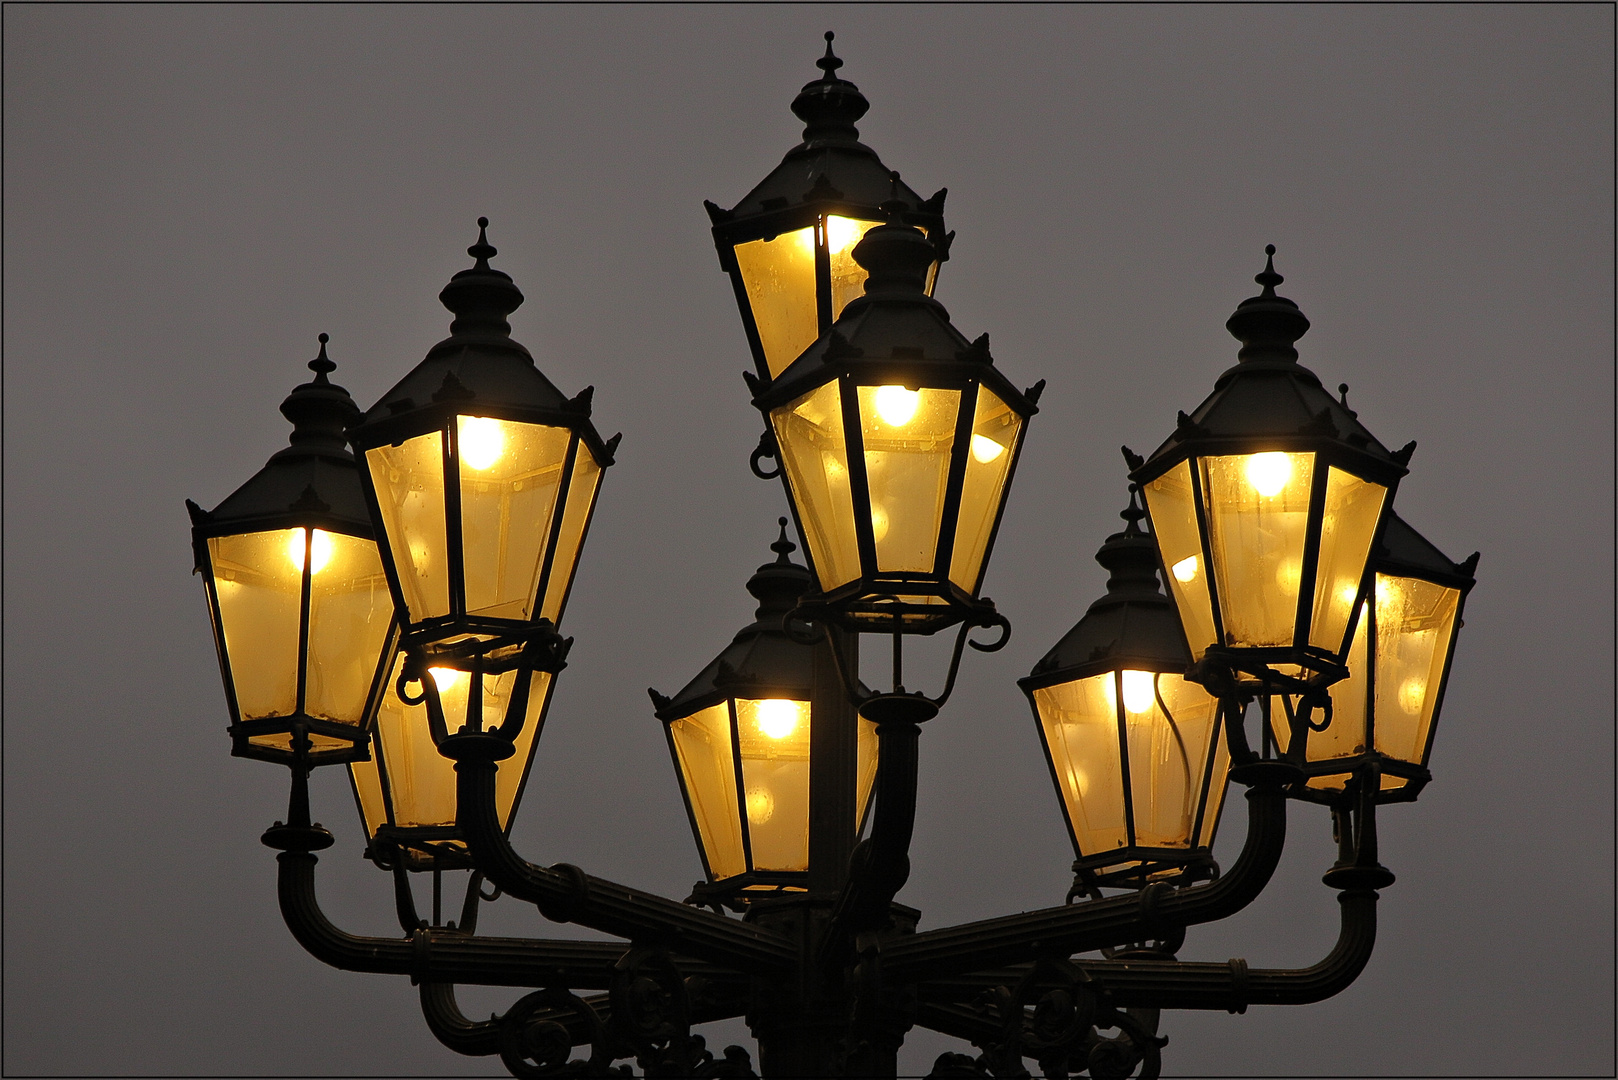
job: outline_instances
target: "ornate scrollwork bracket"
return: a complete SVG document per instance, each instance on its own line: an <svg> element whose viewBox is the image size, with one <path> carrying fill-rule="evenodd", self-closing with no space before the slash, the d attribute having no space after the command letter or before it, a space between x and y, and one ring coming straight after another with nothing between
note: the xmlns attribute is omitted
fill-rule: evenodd
<svg viewBox="0 0 1618 1080"><path fill-rule="evenodd" d="M632 1053L646 1077L755 1077L748 1051L738 1046L727 1046L719 1060L707 1049L703 1036L690 1034L691 1000L690 987L666 952L646 946L635 946L625 953L615 968L610 989L611 1014L610 1029L619 1045L619 1057Z"/></svg>

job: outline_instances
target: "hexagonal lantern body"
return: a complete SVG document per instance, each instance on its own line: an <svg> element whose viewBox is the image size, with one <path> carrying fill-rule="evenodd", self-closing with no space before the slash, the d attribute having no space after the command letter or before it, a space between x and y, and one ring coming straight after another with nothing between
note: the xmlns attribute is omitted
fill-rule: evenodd
<svg viewBox="0 0 1618 1080"><path fill-rule="evenodd" d="M671 752L711 889L704 893L734 901L775 891L805 889L809 877L812 732L821 721L813 706L815 646L791 638L782 623L811 583L809 570L787 559L795 546L786 540L784 535L772 546L779 558L759 568L746 587L759 602L754 622L738 631L732 643L671 699L651 690L657 717L664 722ZM863 821L876 773L877 743L874 723L858 718L852 821Z"/></svg>
<svg viewBox="0 0 1618 1080"><path fill-rule="evenodd" d="M1308 780L1295 794L1314 801L1331 802L1341 799L1356 771L1372 763L1380 774L1378 802L1413 801L1428 781L1430 753L1467 596L1474 583L1478 554L1457 565L1394 513L1390 514L1372 562L1374 584L1371 599L1363 603L1348 657L1349 676L1331 687L1332 719L1325 729L1309 733L1303 764ZM1283 707L1269 702L1271 734L1283 754L1290 744L1290 728Z"/></svg>
<svg viewBox="0 0 1618 1080"><path fill-rule="evenodd" d="M1284 679L1298 685L1323 686L1341 678L1373 544L1414 445L1391 454L1358 421L1354 413L1324 390L1315 374L1298 364L1294 343L1310 326L1293 301L1274 295L1281 278L1270 264L1257 278L1264 293L1241 303L1226 326L1243 343L1238 364L1221 375L1212 393L1147 460L1131 458L1131 478L1141 485L1171 592L1195 660L1215 662L1243 682Z"/></svg>
<svg viewBox="0 0 1618 1080"><path fill-rule="evenodd" d="M1125 531L1109 538L1096 557L1111 572L1107 592L1019 684L1029 699L1077 857L1074 867L1081 885L1141 887L1156 880L1188 882L1213 872L1212 845L1223 803L1229 760L1218 699L1183 677L1191 658L1170 602L1159 588L1154 541L1138 528L1139 511L1132 502Z"/></svg>
<svg viewBox="0 0 1618 1080"><path fill-rule="evenodd" d="M707 202L721 266L729 274L760 381L769 382L816 341L861 291L867 274L851 251L869 229L897 217L924 230L936 245L923 287L930 296L949 247L942 216L944 190L925 201L883 165L874 151L860 142L854 124L870 107L855 85L834 74L843 62L832 55L829 32L826 56L818 62L825 76L806 85L792 104L793 112L806 123L802 143L788 152L781 164L729 211Z"/></svg>
<svg viewBox="0 0 1618 1080"><path fill-rule="evenodd" d="M832 329L767 386L753 380L754 404L767 416L779 448L783 478L821 591L815 599L831 616L856 630L928 634L954 624L981 605L978 594L1021 446L1022 432L1044 383L1020 393L992 363L986 335L971 343L952 325L943 306L923 292L933 248L919 230L896 223L871 230L854 251L868 275L864 295L850 304Z"/></svg>
<svg viewBox="0 0 1618 1080"><path fill-rule="evenodd" d="M397 636L393 607L354 460L343 442L343 428L360 414L347 392L326 378L335 367L326 357L324 334L319 357L309 365L316 378L295 388L280 409L294 425L289 445L210 513L189 501L196 571L203 575L230 713L234 755L292 764L297 740L307 736L307 763L313 765L363 758Z"/></svg>

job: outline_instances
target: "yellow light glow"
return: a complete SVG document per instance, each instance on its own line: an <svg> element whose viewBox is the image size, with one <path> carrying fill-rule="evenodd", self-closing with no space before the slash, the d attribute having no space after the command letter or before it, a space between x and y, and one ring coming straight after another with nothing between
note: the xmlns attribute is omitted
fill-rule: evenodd
<svg viewBox="0 0 1618 1080"><path fill-rule="evenodd" d="M434 667L428 670L441 694L451 691L459 681L467 678L467 673L450 668Z"/></svg>
<svg viewBox="0 0 1618 1080"><path fill-rule="evenodd" d="M1398 695L1399 702L1404 711L1411 715L1419 715L1425 700L1427 689L1426 681L1419 677L1413 677L1405 681L1400 687Z"/></svg>
<svg viewBox="0 0 1618 1080"><path fill-rule="evenodd" d="M863 236L860 222L836 216L828 216L826 223L826 240L829 251L832 255L839 255L850 250Z"/></svg>
<svg viewBox="0 0 1618 1080"><path fill-rule="evenodd" d="M1287 486L1292 474L1292 464L1288 454L1281 452L1268 452L1251 455L1246 466L1246 476L1249 482L1261 496L1272 497L1278 494Z"/></svg>
<svg viewBox="0 0 1618 1080"><path fill-rule="evenodd" d="M1124 706L1127 712L1137 714L1149 712L1155 703L1155 679L1152 672L1125 670L1122 674L1122 679Z"/></svg>
<svg viewBox="0 0 1618 1080"><path fill-rule="evenodd" d="M875 393L875 403L878 414L884 422L893 427L903 427L912 420L919 406L919 391L914 391L898 385L880 386Z"/></svg>
<svg viewBox="0 0 1618 1080"><path fill-rule="evenodd" d="M873 502L871 506L871 518L874 541L881 542L888 532L890 525L888 514L881 505Z"/></svg>
<svg viewBox="0 0 1618 1080"><path fill-rule="evenodd" d="M751 824L759 825L768 822L773 815L775 801L770 791L763 787L752 787L746 791L746 806L748 818Z"/></svg>
<svg viewBox="0 0 1618 1080"><path fill-rule="evenodd" d="M480 471L487 470L499 461L505 449L505 437L504 426L501 421L491 418L462 416L460 420L458 431L458 447L462 462L470 468Z"/></svg>
<svg viewBox="0 0 1618 1080"><path fill-rule="evenodd" d="M1301 578L1301 562L1294 559L1285 559L1277 566L1276 575L1276 582L1284 592L1295 594L1300 586Z"/></svg>
<svg viewBox="0 0 1618 1080"><path fill-rule="evenodd" d="M1174 564L1171 570L1176 580L1182 583L1191 583L1198 575L1198 557L1193 555Z"/></svg>
<svg viewBox="0 0 1618 1080"><path fill-rule="evenodd" d="M992 462L1004 453L1005 447L991 438L978 434L973 434L971 441L971 445L973 456L979 463L987 464Z"/></svg>
<svg viewBox="0 0 1618 1080"><path fill-rule="evenodd" d="M311 558L311 573L319 573L329 562L334 548L329 534L316 528L308 544ZM304 564L305 540L305 529L299 528L291 531L287 546L287 555L294 569L301 574Z"/></svg>
<svg viewBox="0 0 1618 1080"><path fill-rule="evenodd" d="M783 699L768 699L757 702L756 723L759 730L768 738L779 740L790 736L797 728L804 710L804 703Z"/></svg>
<svg viewBox="0 0 1618 1080"><path fill-rule="evenodd" d="M1345 606L1351 606L1356 598L1359 590L1357 584L1346 584L1338 591L1338 602Z"/></svg>

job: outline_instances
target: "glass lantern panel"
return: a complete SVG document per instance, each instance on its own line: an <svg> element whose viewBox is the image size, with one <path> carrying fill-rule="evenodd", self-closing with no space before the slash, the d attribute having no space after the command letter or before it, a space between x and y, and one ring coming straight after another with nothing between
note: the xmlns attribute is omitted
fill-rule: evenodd
<svg viewBox="0 0 1618 1080"><path fill-rule="evenodd" d="M979 386L971 438L968 450L950 569L950 580L968 593L975 593L982 572L984 559L1005 493L1005 482L1014 456L1022 418L986 387Z"/></svg>
<svg viewBox="0 0 1618 1080"><path fill-rule="evenodd" d="M1309 643L1337 655L1342 648L1350 614L1357 598L1387 489L1332 466L1328 470Z"/></svg>
<svg viewBox="0 0 1618 1080"><path fill-rule="evenodd" d="M1201 687L1175 675L1125 669L1121 674L1123 713L1127 732L1136 843L1143 846L1181 848L1190 847L1217 716L1218 701ZM1103 683L1105 696L1115 700L1114 683L1110 678Z"/></svg>
<svg viewBox="0 0 1618 1080"><path fill-rule="evenodd" d="M828 592L861 575L849 475L849 466L838 382L833 381L772 412L772 422L789 486L822 590Z"/></svg>
<svg viewBox="0 0 1618 1080"><path fill-rule="evenodd" d="M395 826L405 827L454 825L456 812L456 776L453 762L439 754L431 736L426 704L407 705L397 697L397 678L404 661L399 657L379 711L376 731L381 753L381 766L393 805ZM497 764L496 803L502 828L509 824L534 747L551 683L550 673L536 671L531 677L527 714L523 728L515 741L516 753ZM428 669L438 688L449 732L455 732L465 719L471 679L469 674L445 668ZM484 676L480 705L484 730L489 730L503 722L519 672L511 671L495 676Z"/></svg>
<svg viewBox="0 0 1618 1080"><path fill-rule="evenodd" d="M465 598L467 614L522 620L530 619L544 561L571 433L568 429L483 417L463 415L456 417Z"/></svg>
<svg viewBox="0 0 1618 1080"><path fill-rule="evenodd" d="M374 541L315 529L310 542L311 598L305 712L310 716L358 726L365 721L365 709L379 669L386 659L383 653L394 614L393 601L385 579L378 547Z"/></svg>
<svg viewBox="0 0 1618 1080"><path fill-rule="evenodd" d="M926 388L911 390L899 385L861 386L857 388L870 506L869 510L879 573L930 573L934 568L961 391Z"/></svg>
<svg viewBox="0 0 1618 1080"><path fill-rule="evenodd" d="M737 728L753 870L802 871L808 868L810 732L810 703L783 699L737 699Z"/></svg>
<svg viewBox="0 0 1618 1080"><path fill-rule="evenodd" d="M1238 647L1291 646L1294 638L1315 454L1269 452L1255 454L1212 456L1199 459L1209 537L1226 645Z"/></svg>
<svg viewBox="0 0 1618 1080"><path fill-rule="evenodd" d="M852 251L868 230L883 223L828 214L826 218L826 238L830 270L832 319L837 319L849 302L862 295L868 274L853 258Z"/></svg>
<svg viewBox="0 0 1618 1080"><path fill-rule="evenodd" d="M1414 578L1377 574L1375 580L1377 623L1376 662L1377 670L1375 741L1377 750L1394 758L1414 764L1422 763L1460 602L1461 591Z"/></svg>
<svg viewBox="0 0 1618 1080"><path fill-rule="evenodd" d="M591 516L602 472L588 448L581 441L576 457L570 486L540 614L554 623L560 622Z"/></svg>
<svg viewBox="0 0 1618 1080"><path fill-rule="evenodd" d="M443 433L435 431L406 440L398 446L382 446L366 451L366 463L381 512L383 524L411 623L449 614L449 567L445 525Z"/></svg>
<svg viewBox="0 0 1618 1080"><path fill-rule="evenodd" d="M877 771L879 742L876 732L877 724L863 717L859 717L857 735L856 764L856 811L855 816L856 830L863 825Z"/></svg>
<svg viewBox="0 0 1618 1080"><path fill-rule="evenodd" d="M1309 763L1354 757L1366 751L1369 721L1367 692L1370 684L1367 645L1369 614L1368 605L1363 605L1347 658L1348 676L1330 687L1333 717L1331 723L1322 731L1309 731L1307 738L1306 757ZM1271 722L1278 746L1285 752L1290 739L1284 708L1278 700L1272 703Z"/></svg>
<svg viewBox="0 0 1618 1080"><path fill-rule="evenodd" d="M716 880L745 873L746 867L737 794L728 701L669 723L672 739L691 809L709 866Z"/></svg>
<svg viewBox="0 0 1618 1080"><path fill-rule="evenodd" d="M816 291L814 227L806 227L768 239L754 240L735 245L735 255L771 379L775 378L820 336Z"/></svg>
<svg viewBox="0 0 1618 1080"><path fill-rule="evenodd" d="M1219 713L1216 700L1214 716L1216 723L1213 728L1213 758L1212 767L1208 774L1208 788L1196 842L1197 847L1212 847L1224 800L1228 789L1229 751L1223 728L1217 724Z"/></svg>
<svg viewBox="0 0 1618 1080"><path fill-rule="evenodd" d="M1123 847L1128 843L1115 695L1111 688L1112 672L1033 691L1043 738L1051 758L1060 795L1081 855L1088 856Z"/></svg>
<svg viewBox="0 0 1618 1080"><path fill-rule="evenodd" d="M286 716L296 713L305 536L303 529L284 529L208 539L214 586L219 608L225 651L241 721ZM287 736L283 735L277 745L289 745Z"/></svg>
<svg viewBox="0 0 1618 1080"><path fill-rule="evenodd" d="M1194 658L1200 659L1208 646L1217 642L1193 492L1189 462L1181 462L1163 475L1145 485L1144 492L1161 559L1168 572L1165 576Z"/></svg>
<svg viewBox="0 0 1618 1080"><path fill-rule="evenodd" d="M374 838L378 827L387 823L386 803L384 799L377 751L373 744L371 760L350 762L349 769L363 826L368 839Z"/></svg>

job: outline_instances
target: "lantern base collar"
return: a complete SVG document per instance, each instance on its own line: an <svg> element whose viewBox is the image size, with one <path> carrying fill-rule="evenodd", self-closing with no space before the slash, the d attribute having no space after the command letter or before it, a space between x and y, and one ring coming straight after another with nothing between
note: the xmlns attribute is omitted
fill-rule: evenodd
<svg viewBox="0 0 1618 1080"><path fill-rule="evenodd" d="M294 852L310 852L330 848L335 841L332 833L319 824L307 825L287 825L278 821L262 834L261 841L264 845L278 850Z"/></svg>
<svg viewBox="0 0 1618 1080"><path fill-rule="evenodd" d="M859 712L862 717L879 725L892 723L907 724L921 724L933 718L939 713L939 704L918 693L890 693L877 695L860 705Z"/></svg>
<svg viewBox="0 0 1618 1080"><path fill-rule="evenodd" d="M459 763L464 761L495 762L511 757L515 752L514 743L490 732L458 732L447 736L438 743L438 753Z"/></svg>

